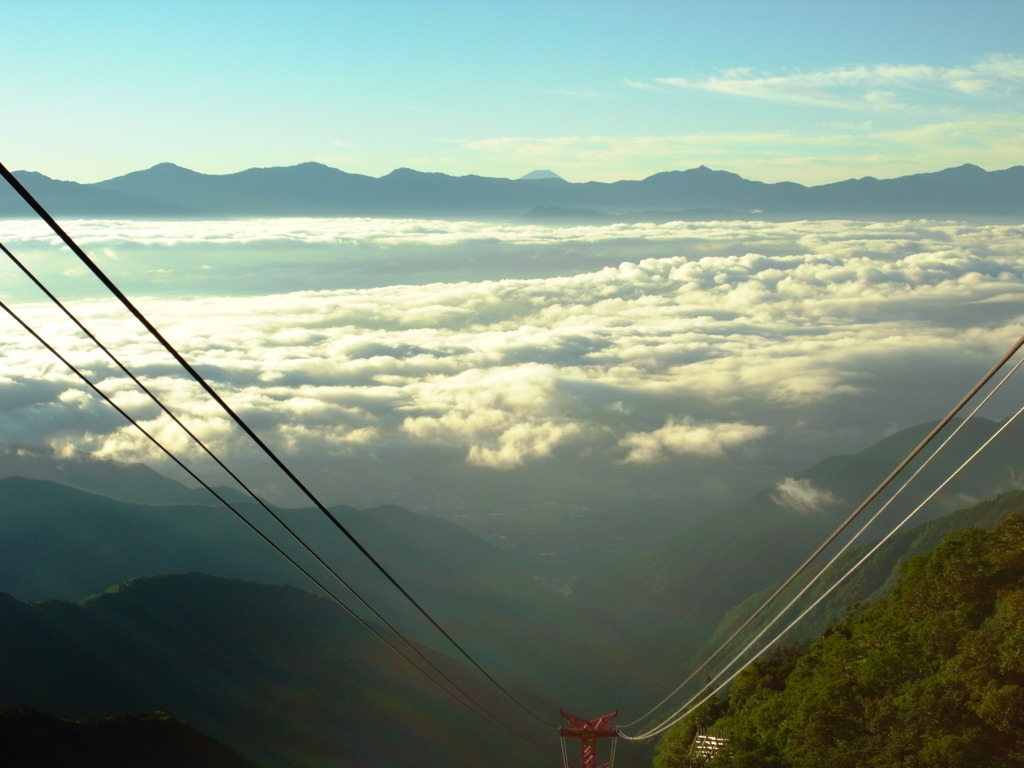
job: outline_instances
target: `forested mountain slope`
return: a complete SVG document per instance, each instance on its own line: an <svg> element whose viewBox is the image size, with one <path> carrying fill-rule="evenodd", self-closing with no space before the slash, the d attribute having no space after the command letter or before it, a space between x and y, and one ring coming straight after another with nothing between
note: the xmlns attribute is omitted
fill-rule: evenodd
<svg viewBox="0 0 1024 768"><path fill-rule="evenodd" d="M675 531L668 528L660 541L612 569L581 581L580 599L613 604L643 632L645 667L661 670L698 654L725 624L736 621L728 614L749 599L755 603L794 571L840 523L919 442L933 427L928 424L902 430L854 454L828 457L795 476L794 482L804 484L824 501L811 510L788 506L777 489L766 489L743 502ZM982 461L976 461L917 513L908 530L1018 486L1019 450L1024 436L1014 424L991 444ZM990 437L1001 425L977 417L965 425L959 440L950 444L864 534L863 543L878 540L966 459L973 447ZM867 573L877 573L880 581L866 591L856 592L864 585L860 576L832 602L834 620L848 604L868 596L885 581L910 542L905 538L887 549L886 565L872 564ZM845 540L840 538L824 555L829 558ZM963 521L939 524L954 527L976 523ZM860 517L868 518L877 505ZM648 684L661 685L654 677ZM934 545L939 539L926 537Z"/></svg>
<svg viewBox="0 0 1024 768"><path fill-rule="evenodd" d="M791 642L808 643L822 634L828 626L843 618L851 606L883 596L898 578L900 564L911 557L933 549L951 532L971 528L992 529L1024 505L1024 491L1009 492L917 525L910 524L883 543L871 540L852 547L829 568L813 567L793 583L784 595L786 600L807 586L805 595L797 604L792 616L821 598L814 610L786 635ZM778 585L774 584L758 592L729 611L699 656L705 655L722 642L775 591ZM833 590L834 582L849 570L849 575ZM763 624L755 621L754 628L759 629Z"/></svg>
<svg viewBox="0 0 1024 768"><path fill-rule="evenodd" d="M890 594L858 609L801 652L792 647L784 648L757 662L736 679L724 701L713 700L666 735L655 761L657 768L682 768L693 764L688 753L697 726L708 726L728 739L728 746L710 765L752 768L756 766L862 768L1000 768L1024 764L1024 501L1016 495L1016 512L990 532L974 529L951 533L936 549L905 562Z"/></svg>
<svg viewBox="0 0 1024 768"><path fill-rule="evenodd" d="M5 763L10 768L184 768L253 768L252 764L239 754L204 736L185 724L158 712L84 718L80 720L66 720L24 707L0 708L0 739L4 745Z"/></svg>
<svg viewBox="0 0 1024 768"><path fill-rule="evenodd" d="M544 751L531 744L524 745L451 701L401 660L398 655L328 601L290 587L264 585L195 574L142 578L79 603L51 601L33 605L0 595L0 704L27 704L35 709L74 719L95 713L160 709L266 766L469 766L482 764L496 748L517 762L536 760ZM515 723L520 721L472 670L425 647L422 651L476 698Z"/></svg>

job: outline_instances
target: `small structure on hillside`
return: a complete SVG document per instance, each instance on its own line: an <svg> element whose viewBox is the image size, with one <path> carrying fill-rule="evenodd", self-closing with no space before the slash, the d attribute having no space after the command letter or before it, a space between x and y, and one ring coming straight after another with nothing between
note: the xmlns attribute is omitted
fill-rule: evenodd
<svg viewBox="0 0 1024 768"><path fill-rule="evenodd" d="M705 728L700 728L697 733L689 751L690 758L697 762L703 763L708 761L725 748L727 741L724 737L713 735L707 732Z"/></svg>

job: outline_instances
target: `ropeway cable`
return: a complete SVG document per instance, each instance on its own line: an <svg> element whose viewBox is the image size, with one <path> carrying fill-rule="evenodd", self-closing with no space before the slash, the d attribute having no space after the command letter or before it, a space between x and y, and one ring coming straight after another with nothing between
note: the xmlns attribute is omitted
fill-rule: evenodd
<svg viewBox="0 0 1024 768"><path fill-rule="evenodd" d="M693 704L687 709L678 709L671 715L669 720L643 734L631 737L621 733L618 734L627 740L645 740L664 732L691 714L700 706L727 686L748 666L762 656L791 629L840 585L896 533L969 464L997 437L1024 412L1024 405L1018 411L1001 425L989 438L914 509L850 568L831 586L779 633L761 648L752 658L694 704L695 696L687 704Z"/></svg>
<svg viewBox="0 0 1024 768"><path fill-rule="evenodd" d="M1024 359L1020 359L1016 364L971 411L900 487L861 527L771 620L696 694L679 707L670 718L691 705L711 685L742 659L745 654L806 594L878 518L922 472L1024 364ZM1009 425L1004 423L977 451L934 490L930 495L850 569L791 624L725 681L728 685L743 668L762 655L812 609L816 606L882 545L958 474L985 447ZM660 727L652 732L633 737L623 735L625 739L642 740L663 731ZM692 673L673 693L677 692L694 677ZM711 659L710 657L697 671L707 666ZM706 695L694 708L711 697ZM723 686L718 686L711 694L717 693ZM686 715L694 710L689 708ZM736 638L736 633L730 639Z"/></svg>
<svg viewBox="0 0 1024 768"><path fill-rule="evenodd" d="M460 654L515 705L538 722L548 725L548 721L536 713L500 683L443 628L438 622L357 539L237 413L190 363L180 353L86 253L8 169L0 162L0 174L8 183L93 274L221 408L235 423L314 505L357 549L373 566Z"/></svg>
<svg viewBox="0 0 1024 768"><path fill-rule="evenodd" d="M654 708L642 717L625 726L627 727L634 725L641 720L649 715L659 707L661 706L677 693L699 673L703 669L720 653L724 650L726 646L730 643L745 629L749 626L752 622L764 609L768 607L768 604L782 592L800 573L809 563L805 563L803 567L786 581L761 607L761 608L742 625L725 641L688 677ZM954 435L962 428L963 424L960 424L951 436L932 455L914 474L886 503L865 525L841 551L824 567L812 581L812 583L834 562L836 558L852 544L853 540L857 538L860 534L897 496L923 469L931 460ZM980 405L977 406L967 418L965 422L970 419L985 402L993 395L995 391L999 389L1012 374L1020 367L1021 363L1019 361L1018 363L1011 372L1007 374L994 390L987 395ZM986 380L991 378L991 375L1009 358L1024 341L1024 338L1020 339L1013 350L1005 357L1003 361L991 371L987 375ZM782 617L781 616L791 607L791 604L803 594L803 592L789 604L782 609L773 621L769 623L769 627ZM723 668L727 669L737 661L740 655L747 650L746 648ZM928 441L927 437L915 450L920 450ZM957 410L966 402L967 398L965 398L958 407ZM870 499L862 505L862 508L866 506L872 499ZM895 474L895 470L889 479L890 481ZM876 490L876 496L879 489L880 490L882 486ZM811 585L809 583L804 591ZM937 429L933 431L933 436ZM905 463L900 466L905 466L906 460ZM978 391L976 387L974 391ZM819 548L819 553L822 548ZM714 679L717 679L717 675Z"/></svg>
<svg viewBox="0 0 1024 768"><path fill-rule="evenodd" d="M154 393L101 341L81 321L64 303L47 288L29 268L14 255L1 241L0 250L127 376L215 462L276 522L311 556L375 617L396 635L414 653L469 701L483 710L483 707L428 658L399 630L378 611L307 543L243 481ZM267 542L282 554L308 578L362 624L405 658L403 654L293 560L236 509L176 457L150 433L108 397L90 380L1 301L0 306L43 346L56 356L90 387L120 413L138 430ZM506 727L495 718L495 724Z"/></svg>
<svg viewBox="0 0 1024 768"><path fill-rule="evenodd" d="M901 486L861 527L803 587L761 630L745 647L741 650L713 677L706 683L704 688L718 679L742 657L755 643L791 609L796 602L806 594L860 537L949 443L1024 363L1022 358L997 384L943 442L914 472ZM694 675L692 675L672 693L676 693L687 683L691 681ZM686 707L700 695L699 692L681 706ZM711 659L710 657L697 671L707 666Z"/></svg>
<svg viewBox="0 0 1024 768"><path fill-rule="evenodd" d="M1 241L0 249L79 329L155 404L211 459L309 554L313 557L351 594L378 619L412 648L411 643L361 596L354 588L329 565L253 490L233 471L143 382L68 308L66 304L50 291L27 266L16 257ZM55 350L7 308L7 312L19 322L41 343L56 354ZM129 416L121 412L140 431L156 443L154 438ZM76 371L91 387L91 382ZM70 367L71 363L61 360Z"/></svg>
<svg viewBox="0 0 1024 768"><path fill-rule="evenodd" d="M133 417L117 404L90 379L4 302L0 299L0 308L4 311L93 391L121 415L170 459L226 507L240 520L300 572L332 601L373 634L423 676L454 700L488 722L525 741L533 741L514 731L475 699L430 660L403 634L374 609L286 525L270 512L280 524L350 592L356 597L418 656L450 685L455 691L448 689L350 607L254 524L233 505L185 464ZM0 249L8 250L0 243Z"/></svg>
<svg viewBox="0 0 1024 768"><path fill-rule="evenodd" d="M646 719L675 696L718 656L773 603L790 584L800 576L885 489L957 415L1016 353L1024 346L1024 336L1021 336L996 364L975 384L951 410L861 503L769 597L698 667L681 683L643 715L620 727L631 727Z"/></svg>

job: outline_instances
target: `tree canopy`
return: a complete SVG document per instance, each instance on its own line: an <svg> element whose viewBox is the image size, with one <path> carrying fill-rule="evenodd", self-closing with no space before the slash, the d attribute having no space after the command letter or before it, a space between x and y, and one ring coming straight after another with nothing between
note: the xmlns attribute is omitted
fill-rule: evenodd
<svg viewBox="0 0 1024 768"><path fill-rule="evenodd" d="M741 673L723 701L714 700L666 733L655 761L656 768L682 768L701 764L688 750L699 727L708 727L728 739L728 748L709 761L708 766L802 768L997 768L1024 765L1024 515L1017 512L989 532L973 529L951 533L936 549L903 563L894 587L886 597L857 608L803 651L788 646L774 651Z"/></svg>

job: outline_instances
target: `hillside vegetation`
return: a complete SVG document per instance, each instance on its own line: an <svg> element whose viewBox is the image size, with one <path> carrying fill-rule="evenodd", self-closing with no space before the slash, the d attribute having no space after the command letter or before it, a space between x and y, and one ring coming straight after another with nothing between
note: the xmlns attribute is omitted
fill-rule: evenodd
<svg viewBox="0 0 1024 768"><path fill-rule="evenodd" d="M656 768L681 768L696 764L688 751L699 726L728 738L728 748L709 762L712 766L802 768L829 766L833 768L995 768L1024 765L1024 501L1015 493L1016 512L988 533L979 529L953 532L936 549L905 562L893 587L885 597L855 609L803 651L787 646L751 666L735 681L725 700L714 700L665 735L655 762Z"/></svg>
<svg viewBox="0 0 1024 768"><path fill-rule="evenodd" d="M538 766L557 753L557 743L522 744L451 702L337 606L318 596L227 511L199 503L182 488L159 488L134 470L102 496L39 478L0 478L4 512L0 517L0 705L24 705L71 720L105 712L159 710L191 725L261 766L445 766L464 768L501 753L507 762ZM765 548L786 550L796 563L891 458L919 439L918 429L899 434L854 456L830 458L800 475L838 500L815 515L797 514L774 503L768 492L716 517L714 524L663 528L664 546L646 551L646 560L604 553L598 560L610 573L605 581L580 571L573 599L549 591L534 579L515 546L504 550L449 522L394 507L333 509L351 530L482 663L555 723L559 707L584 715L619 708L625 714L643 711L680 667L718 643L783 574L783 560L766 567ZM938 505L923 523L896 536L820 608L831 621L852 605L890 591L899 561L934 548L952 529L990 528L1024 508L1021 490L946 515L949 505L965 498L983 498L1012 479L1013 442L978 474L962 478L950 503ZM279 511L382 611L470 691L511 721L517 713L471 669L451 656L435 632L385 587L382 579L312 509ZM782 760L782 747L762 758L760 741L744 747L743 717L767 717L752 705L773 701L798 724L802 691L792 694L795 704L779 704L767 694L782 689L802 654L791 648L764 662L735 685L732 699L709 706L702 722L735 730L733 761L747 748L744 765L812 765ZM665 741L662 768L683 765L694 720ZM650 765L653 748L645 743L620 750L616 764L624 768ZM821 740L878 729L851 717L840 726L826 720ZM829 621L823 617L803 624L797 640L817 638ZM61 480L81 482L89 467L57 466ZM26 467L23 455L17 469L47 476L45 465ZM826 685L825 698L848 687L843 681ZM886 650L887 629L876 629L879 653ZM997 426L986 421L973 426L984 435ZM863 691L853 691L858 706L868 700ZM101 468L115 482L117 467ZM915 663L928 655L912 647ZM760 724L751 733L776 733ZM877 665L895 664L889 653ZM764 679L776 689L759 690Z"/></svg>
<svg viewBox="0 0 1024 768"><path fill-rule="evenodd" d="M21 705L73 720L101 712L164 711L264 767L479 765L491 749L500 749L518 762L537 762L537 748L520 744L488 724L474 728L475 718L446 697L331 602L291 587L266 585L199 574L180 574L136 579L79 603L52 601L30 605L0 593L0 704ZM465 690L500 714L509 714L503 703L468 670L451 659L425 648L421 649Z"/></svg>
<svg viewBox="0 0 1024 768"><path fill-rule="evenodd" d="M136 713L74 720L65 720L24 707L0 708L0 736L5 747L5 764L14 768L147 768L253 768L253 764L233 751L195 731L187 725L159 712Z"/></svg>

